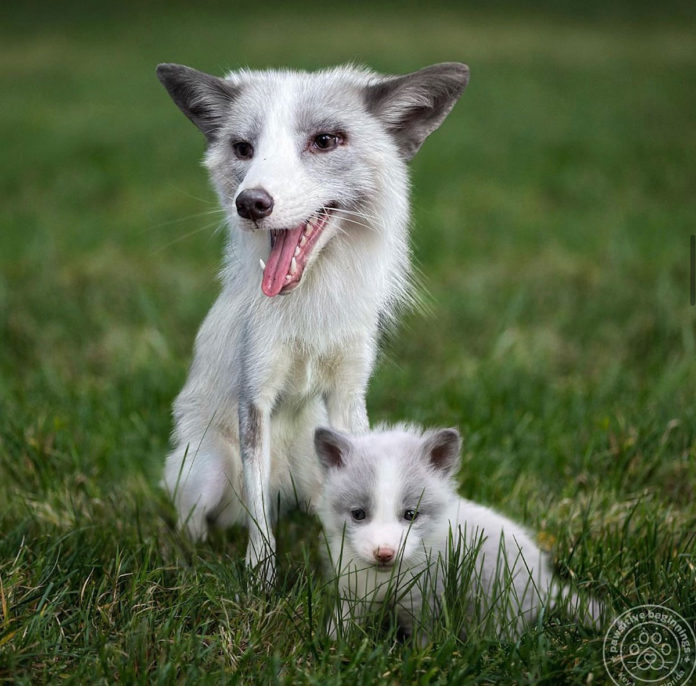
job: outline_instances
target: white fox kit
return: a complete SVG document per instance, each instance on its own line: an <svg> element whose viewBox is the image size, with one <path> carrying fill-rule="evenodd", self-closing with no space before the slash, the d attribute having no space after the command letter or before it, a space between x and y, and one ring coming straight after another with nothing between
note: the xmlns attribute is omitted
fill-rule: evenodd
<svg viewBox="0 0 696 686"><path fill-rule="evenodd" d="M321 483L321 471L313 455L313 430L320 424L358 433L369 429L364 396L375 358L379 324L390 319L406 295L409 273L407 164L429 134L441 125L468 82L468 68L459 63L444 63L404 76L391 77L348 66L311 73L282 70L232 72L224 80L181 65L161 64L157 74L176 104L207 138L206 165L230 226L221 293L198 333L190 375L175 404L174 448L166 460L164 483L176 503L180 524L195 538L205 538L208 524L249 523L248 565L262 564L261 578L272 579L275 543L270 524L281 509L297 503L310 508Z"/></svg>
<svg viewBox="0 0 696 686"><path fill-rule="evenodd" d="M315 448L327 475L318 509L328 546L329 557L338 582L339 600L330 633L353 618L359 618L369 607L387 600L395 604L400 627L406 632L427 636L427 623L421 620L427 611L429 620L436 616L447 579L448 562L453 552L460 556L458 574L469 571L470 579L459 579L467 593L465 605L473 617L486 618L496 630L513 636L536 618L542 605L551 606L561 597L591 625L599 615L599 606L591 600L587 606L553 579L548 560L524 528L491 509L457 496L453 477L459 465L460 437L454 428L425 432L399 425L357 437L322 427L315 432Z"/></svg>

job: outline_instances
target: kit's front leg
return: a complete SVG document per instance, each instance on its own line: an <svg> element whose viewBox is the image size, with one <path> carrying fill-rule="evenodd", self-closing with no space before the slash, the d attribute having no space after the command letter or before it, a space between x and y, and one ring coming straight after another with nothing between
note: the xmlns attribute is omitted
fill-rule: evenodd
<svg viewBox="0 0 696 686"><path fill-rule="evenodd" d="M267 585L272 584L275 576L275 541L272 531L272 504L270 494L270 410L262 407L252 401L244 401L239 405L240 443L244 478L245 500L248 511L249 540L246 555L246 564L255 571L260 581Z"/></svg>
<svg viewBox="0 0 696 686"><path fill-rule="evenodd" d="M345 636L350 625L350 606L348 601L340 597L337 601L327 625L326 629L328 637L332 640L336 640L340 636Z"/></svg>
<svg viewBox="0 0 696 686"><path fill-rule="evenodd" d="M350 347L345 350L336 366L333 377L331 390L325 394L328 417L331 427L351 433L359 434L369 431L369 422L367 414L365 397L368 383L374 362L376 346L364 342Z"/></svg>

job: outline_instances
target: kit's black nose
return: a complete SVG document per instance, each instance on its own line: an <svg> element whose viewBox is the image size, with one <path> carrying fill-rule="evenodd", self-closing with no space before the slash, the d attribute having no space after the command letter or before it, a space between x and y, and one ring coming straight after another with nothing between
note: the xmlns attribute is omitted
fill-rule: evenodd
<svg viewBox="0 0 696 686"><path fill-rule="evenodd" d="M273 207L273 198L267 191L261 188L245 189L236 199L236 205L238 213L241 217L255 221L264 218L271 214Z"/></svg>

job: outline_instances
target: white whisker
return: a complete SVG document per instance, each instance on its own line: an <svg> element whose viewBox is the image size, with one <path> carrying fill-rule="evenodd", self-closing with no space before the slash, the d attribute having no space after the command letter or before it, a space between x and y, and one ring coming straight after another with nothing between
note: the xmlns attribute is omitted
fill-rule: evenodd
<svg viewBox="0 0 696 686"><path fill-rule="evenodd" d="M377 218L376 216L361 212L346 210L342 208L333 208L333 212L338 214L338 218L342 220L367 229L373 231L383 228L384 223ZM370 223L362 222L350 215L363 219Z"/></svg>
<svg viewBox="0 0 696 686"><path fill-rule="evenodd" d="M196 213L183 217L163 222L143 228L140 233L141 235L155 230L167 227L172 226L203 217L207 217L217 215L224 215L224 210L217 208Z"/></svg>
<svg viewBox="0 0 696 686"><path fill-rule="evenodd" d="M181 236L177 237L157 248L153 249L153 254L157 254L178 243L189 238L194 235L211 229L211 227L215 227L212 233L224 228L225 223L224 220L221 222L213 222L193 230Z"/></svg>

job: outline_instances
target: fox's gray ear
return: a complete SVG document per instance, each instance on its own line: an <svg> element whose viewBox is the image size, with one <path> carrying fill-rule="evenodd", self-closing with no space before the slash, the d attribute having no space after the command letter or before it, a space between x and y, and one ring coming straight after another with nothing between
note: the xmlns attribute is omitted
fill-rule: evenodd
<svg viewBox="0 0 696 686"><path fill-rule="evenodd" d="M461 438L459 432L453 428L448 428L439 430L427 438L423 446L425 456L433 467L448 474L454 474L459 466L459 462L461 445Z"/></svg>
<svg viewBox="0 0 696 686"><path fill-rule="evenodd" d="M413 73L402 76L388 78L367 87L365 96L368 109L383 121L387 129L395 137L401 153L406 160L410 160L417 152L427 136L439 127L451 110L469 81L469 67L463 63L448 62L430 66Z"/></svg>
<svg viewBox="0 0 696 686"><path fill-rule="evenodd" d="M238 89L227 81L183 65L164 63L157 66L157 76L175 103L190 120L197 126L210 142L214 140L230 103L238 93Z"/></svg>
<svg viewBox="0 0 696 686"><path fill-rule="evenodd" d="M320 461L325 469L334 468L340 468L344 466L346 458L351 449L351 444L350 440L346 434L327 428L320 427L315 430L314 441L315 449Z"/></svg>

